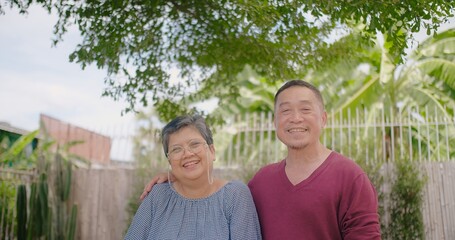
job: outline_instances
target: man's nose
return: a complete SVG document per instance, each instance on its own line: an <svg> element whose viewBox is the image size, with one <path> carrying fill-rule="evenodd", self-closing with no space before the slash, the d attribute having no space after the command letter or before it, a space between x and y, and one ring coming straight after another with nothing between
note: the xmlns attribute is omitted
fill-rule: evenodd
<svg viewBox="0 0 455 240"><path fill-rule="evenodd" d="M296 110L294 110L293 112L292 110L291 116L291 120L294 121L303 121L304 119L303 115L300 111Z"/></svg>

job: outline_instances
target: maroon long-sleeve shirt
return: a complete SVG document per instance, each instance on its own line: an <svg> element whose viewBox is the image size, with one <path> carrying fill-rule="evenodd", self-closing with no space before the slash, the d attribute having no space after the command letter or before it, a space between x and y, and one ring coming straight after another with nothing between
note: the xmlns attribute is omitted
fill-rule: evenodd
<svg viewBox="0 0 455 240"><path fill-rule="evenodd" d="M377 210L378 206L376 191L363 170L351 160L336 152L332 152L326 160L305 180L294 186L288 179L285 173L285 160L269 165L261 169L248 184L252 193L261 225L263 239L267 240L282 239L292 240L297 239L319 240L324 239L365 239L372 240L381 238L379 218Z"/></svg>

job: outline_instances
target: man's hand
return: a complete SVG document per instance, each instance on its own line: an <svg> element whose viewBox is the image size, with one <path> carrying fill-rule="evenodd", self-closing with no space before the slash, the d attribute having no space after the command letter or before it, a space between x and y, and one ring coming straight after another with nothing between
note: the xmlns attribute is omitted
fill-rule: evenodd
<svg viewBox="0 0 455 240"><path fill-rule="evenodd" d="M152 180L148 183L144 189L143 193L141 194L140 198L141 202L147 195L151 190L154 185L156 184L165 182L169 180L168 178L168 174L166 173L159 173L159 174L152 178ZM172 175L171 178L172 180Z"/></svg>

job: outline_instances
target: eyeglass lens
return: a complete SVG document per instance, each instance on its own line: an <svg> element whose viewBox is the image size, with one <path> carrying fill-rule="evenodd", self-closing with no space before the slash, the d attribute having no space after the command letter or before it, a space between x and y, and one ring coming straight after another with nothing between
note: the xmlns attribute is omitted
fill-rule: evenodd
<svg viewBox="0 0 455 240"><path fill-rule="evenodd" d="M187 147L180 146L176 146L170 149L170 150L168 153L168 157L173 160L180 159L183 157L185 149L190 152L194 154L196 154L200 152L203 148L205 145L205 143L203 142L197 141L193 141L188 144Z"/></svg>

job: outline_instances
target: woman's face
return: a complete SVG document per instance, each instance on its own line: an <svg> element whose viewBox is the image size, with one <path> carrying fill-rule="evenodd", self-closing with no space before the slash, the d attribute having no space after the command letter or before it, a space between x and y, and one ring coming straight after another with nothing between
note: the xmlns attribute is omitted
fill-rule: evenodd
<svg viewBox="0 0 455 240"><path fill-rule="evenodd" d="M196 128L192 126L188 126L183 128L169 136L168 158L172 169L172 173L176 178L177 180L184 181L191 181L203 179L208 180L207 171L211 171L213 167L212 163L215 157L215 153L213 145L208 146L205 140Z"/></svg>

